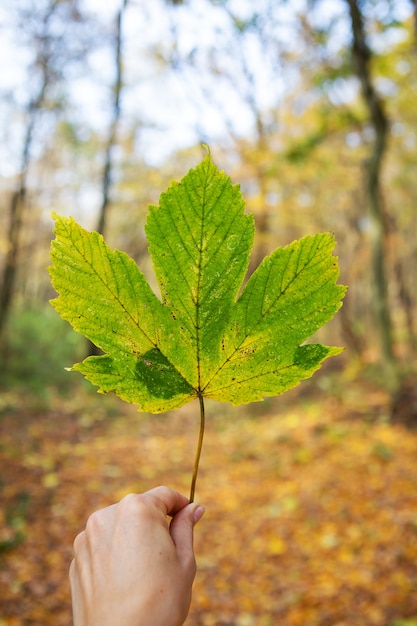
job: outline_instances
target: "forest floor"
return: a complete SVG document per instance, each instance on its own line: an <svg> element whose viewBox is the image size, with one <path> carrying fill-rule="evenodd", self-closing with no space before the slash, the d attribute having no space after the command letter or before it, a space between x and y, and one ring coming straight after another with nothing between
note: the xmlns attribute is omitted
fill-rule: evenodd
<svg viewBox="0 0 417 626"><path fill-rule="evenodd" d="M417 626L417 432L388 422L388 398L384 392L368 382L346 382L323 376L320 388L307 385L274 400L239 408L208 402L207 427L195 500L206 505L206 515L196 528L195 544L198 568L188 626ZM141 414L114 399L81 391L67 399L51 397L44 407L12 391L0 397L0 626L68 626L71 622L68 571L74 538L92 511L118 500L129 491L139 492L163 483L188 494L198 430L198 407L195 403L162 417Z"/></svg>

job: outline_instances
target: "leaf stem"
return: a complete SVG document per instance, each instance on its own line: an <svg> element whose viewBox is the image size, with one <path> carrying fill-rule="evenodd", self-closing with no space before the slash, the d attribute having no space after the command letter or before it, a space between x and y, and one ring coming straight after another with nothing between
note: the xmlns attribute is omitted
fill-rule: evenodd
<svg viewBox="0 0 417 626"><path fill-rule="evenodd" d="M198 394L200 406L200 427L198 443L197 447L192 478L189 500L191 504L194 500L196 483L201 453L203 441L205 425L205 412L203 396L201 392Z"/></svg>

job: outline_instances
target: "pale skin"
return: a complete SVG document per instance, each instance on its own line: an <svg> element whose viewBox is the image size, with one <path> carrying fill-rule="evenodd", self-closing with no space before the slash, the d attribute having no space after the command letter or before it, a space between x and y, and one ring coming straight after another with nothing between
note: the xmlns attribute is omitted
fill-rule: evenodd
<svg viewBox="0 0 417 626"><path fill-rule="evenodd" d="M190 608L192 586L196 571L196 566L193 547L193 527L204 514L204 508L197 504L190 504L186 497L167 487L158 487L142 494L129 494L118 503L93 513L88 520L84 531L77 536L74 543L74 558L70 567L70 577L74 626L182 626ZM171 523L166 517L171 516Z"/></svg>

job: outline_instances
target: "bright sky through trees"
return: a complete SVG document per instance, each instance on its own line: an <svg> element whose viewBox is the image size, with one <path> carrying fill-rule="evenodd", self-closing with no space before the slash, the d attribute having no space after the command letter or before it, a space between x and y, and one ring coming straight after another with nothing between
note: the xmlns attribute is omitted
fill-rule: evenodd
<svg viewBox="0 0 417 626"><path fill-rule="evenodd" d="M129 4L123 26L125 87L122 99L122 119L134 120L139 127L137 148L149 162L158 162L167 157L171 151L200 141L213 142L227 135L230 128L240 137L251 134L255 122L248 101L249 96L258 108L265 111L276 108L285 90L298 80L293 64L279 61L280 52L292 55L300 44L296 34L296 13L306 13L305 0L287 3L278 10L275 22L261 24L270 42L263 41L250 29L241 37L237 37L229 15L223 8L208 0L194 0L175 7L163 0L148 2L135 0ZM85 63L62 68L66 94L75 121L100 133L108 122L109 93L114 73L114 64L109 39L120 3L116 0L104 4L96 0L84 0L79 6L91 21L91 45L85 52ZM16 29L16 11L30 6L29 0L18 0L11 9L0 7L0 50L3 61L0 76L1 103L0 112L2 124L0 156L0 168L4 175L12 174L17 165L12 147L20 142L19 106L23 106L30 90L30 80L26 74L34 53ZM339 24L328 44L336 49L345 43L349 34L345 3L340 0L322 0L314 11L308 11L308 20L324 29L332 19ZM253 12L253 4L245 0L236 0L228 6L241 20L248 20ZM395 3L400 19L410 13L412 7L405 0ZM269 1L263 0L257 3L257 11L268 16ZM203 64L213 66L212 74L199 71Z"/></svg>

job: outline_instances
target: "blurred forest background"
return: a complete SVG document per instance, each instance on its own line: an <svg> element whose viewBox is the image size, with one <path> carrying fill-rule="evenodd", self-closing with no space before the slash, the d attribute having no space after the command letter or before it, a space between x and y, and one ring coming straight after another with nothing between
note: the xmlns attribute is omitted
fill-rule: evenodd
<svg viewBox="0 0 417 626"><path fill-rule="evenodd" d="M73 337L50 310L47 299L53 296L46 271L52 227L51 211L75 216L85 227L100 230L112 245L127 252L149 271L143 227L149 203L156 203L171 180L180 178L203 157L202 142L210 146L215 162L241 184L248 210L256 215L258 233L252 269L267 252L306 234L322 231L335 232L344 283L350 287L344 306L331 330L361 364L371 364L394 390L415 359L417 347L416 139L417 61L416 19L411 1L258 2L256 8L248 1L178 2L115 2L102 10L92 2L19 0L2 9L1 149L0 324L3 381L24 378L26 385L48 384L59 374L63 347L73 350Z"/></svg>
<svg viewBox="0 0 417 626"><path fill-rule="evenodd" d="M102 232L110 245L126 251L153 280L143 228L149 204L200 161L208 144L215 163L240 184L257 227L251 270L274 248L315 232L332 231L336 236L342 283L350 287L342 310L318 336L321 342L345 346L345 352L284 400L273 400L241 411L240 429L230 430L230 419L237 411L221 407L208 438L206 464L224 478L210 487L208 468L201 480L201 499L216 510L221 489L230 519L223 536L213 514L200 545L202 578L189 624L242 626L284 624L412 626L417 624L417 566L416 439L413 427L417 422L417 0L110 0L16 0L0 6L0 426L2 437L0 452L0 626L27 624L69 624L69 603L66 574L72 538L94 506L105 506L129 488L136 491L164 481L185 491L195 438L194 419L186 408L178 417L138 418L114 399L97 398L77 375L63 370L84 356L88 347L52 309L48 302L54 295L47 272L53 213L74 216L84 227ZM255 489L264 507L241 534L241 543L253 541L245 561L235 568L242 545L230 540L240 509L232 494L239 490L251 510L259 505L238 481L247 473L263 480ZM273 574L290 553L288 587ZM132 450L131 467L125 466L124 446L139 438L141 447ZM270 465L276 444L283 455L280 468ZM372 508L356 512L357 494ZM226 458L237 473L228 484ZM178 445L177 456L167 449L166 437ZM307 535L292 536L310 519ZM350 494L340 482L342 474L353 486ZM318 551L306 554L307 536ZM324 557L330 571L315 570ZM213 546L210 530L224 540ZM305 425L293 411L301 406ZM98 461L105 448L111 460ZM219 458L222 440L228 452ZM332 499L321 498L334 487ZM275 533L278 522L285 537Z"/></svg>

